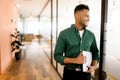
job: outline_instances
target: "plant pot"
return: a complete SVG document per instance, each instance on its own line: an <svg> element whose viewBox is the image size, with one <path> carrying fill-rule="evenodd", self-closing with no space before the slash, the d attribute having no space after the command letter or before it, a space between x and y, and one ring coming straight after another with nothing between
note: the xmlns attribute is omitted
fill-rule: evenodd
<svg viewBox="0 0 120 80"><path fill-rule="evenodd" d="M20 60L21 58L21 51L15 53L15 58L16 60Z"/></svg>

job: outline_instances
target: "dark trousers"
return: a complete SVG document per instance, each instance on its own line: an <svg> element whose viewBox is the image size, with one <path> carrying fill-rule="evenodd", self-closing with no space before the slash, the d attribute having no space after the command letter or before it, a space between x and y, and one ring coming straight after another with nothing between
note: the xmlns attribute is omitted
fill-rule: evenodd
<svg viewBox="0 0 120 80"><path fill-rule="evenodd" d="M63 80L91 80L91 74L89 73L84 72L80 71L68 70L70 69L64 68L63 76Z"/></svg>

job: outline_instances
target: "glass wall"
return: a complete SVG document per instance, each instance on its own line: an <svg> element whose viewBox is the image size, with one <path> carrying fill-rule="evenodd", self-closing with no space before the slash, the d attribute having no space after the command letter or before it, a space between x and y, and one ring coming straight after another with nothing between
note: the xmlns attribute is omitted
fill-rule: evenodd
<svg viewBox="0 0 120 80"><path fill-rule="evenodd" d="M41 13L40 17L40 21L39 22L41 23L40 30L40 34L43 36L42 39L39 40L43 42L39 44L43 45L42 46L45 52L50 59L51 61L51 1L49 1L47 5L45 7L43 12Z"/></svg>
<svg viewBox="0 0 120 80"><path fill-rule="evenodd" d="M58 30L58 25L57 21L58 23L57 19L58 21L58 16L56 15L58 15L57 11L58 13L57 8L58 4L57 6L58 3L57 0L53 0L52 4L53 2L53 17L52 15L53 19L52 17L53 20L52 25L53 23L52 27L53 31L52 29L52 36L53 40L52 41L52 47L53 45L52 49L53 47L52 52L55 52L54 51L57 38ZM57 67L56 62L54 58L54 53L52 55L52 61L55 68Z"/></svg>
<svg viewBox="0 0 120 80"><path fill-rule="evenodd" d="M106 27L106 40L105 47L106 45L105 49L105 53L104 64L104 69L103 67L104 71L106 71L108 73L113 80L120 80L120 74L119 70L120 64L120 53L119 55L120 49L120 39L119 34L120 36L120 30L119 32L120 28L120 20L119 22L120 16L120 1L118 0L109 0L108 3L108 12L107 16L108 15Z"/></svg>

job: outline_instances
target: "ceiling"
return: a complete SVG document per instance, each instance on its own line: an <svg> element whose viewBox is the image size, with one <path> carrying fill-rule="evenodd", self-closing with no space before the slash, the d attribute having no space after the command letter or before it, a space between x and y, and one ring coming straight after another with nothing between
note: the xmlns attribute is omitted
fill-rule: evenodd
<svg viewBox="0 0 120 80"><path fill-rule="evenodd" d="M15 4L18 6L19 5L18 9L20 14L20 17L26 17L24 18L29 17L38 17L43 11L43 9L44 11L44 15L49 15L49 12L48 7L50 6L47 6L48 4L51 0L14 0ZM73 10L76 5L76 4L83 3L87 3L85 2L89 3L90 2L91 4L91 1L87 0L73 0L75 1L71 0L61 0L59 2L59 16L64 16L68 15L69 16L73 15ZM98 1L101 1L99 0L92 0L95 2L96 1L98 4ZM63 2L65 4L63 8ZM44 10L44 9L46 8L47 10ZM67 2L69 1L69 3ZM53 9L55 9L54 7Z"/></svg>
<svg viewBox="0 0 120 80"><path fill-rule="evenodd" d="M17 6L21 17L30 17L30 16L34 17L38 17L42 12L49 2L51 0L14 0L14 1Z"/></svg>
<svg viewBox="0 0 120 80"><path fill-rule="evenodd" d="M17 6L19 5L18 9L20 14L20 17L30 17L30 16L34 17L38 17L40 14L41 16L41 14L51 0L13 0ZM83 3L89 4L89 7L90 5L93 11L95 9L96 11L96 7L93 6L95 6L102 7L100 6L101 0L93 0L93 2L91 2L91 0L60 0L59 3L59 16L62 15L62 16L65 15L63 16L70 15L74 15L70 12L73 12L73 10L76 5L76 4ZM113 6L115 7L120 6L118 3L120 3L120 0L112 0L108 2L112 8ZM46 13L47 16L49 12L48 11L50 10L46 10L43 12ZM65 4L63 8L63 3ZM69 1L69 3L67 2Z"/></svg>
<svg viewBox="0 0 120 80"><path fill-rule="evenodd" d="M20 17L26 17L24 18L32 16L33 17L38 17L40 14L41 16L41 14L46 7L47 10L44 11L44 15L48 15L49 17L49 9L48 11L49 8L47 7L50 7L46 5L51 5L47 3L50 3L51 0L13 0L17 6L19 5L18 9L20 14ZM80 2L80 0L73 0L75 1L71 0L61 0L59 2L59 13L60 15L64 15L67 16L64 14L70 15L67 13L63 13L67 11L68 12L69 11L72 15L71 10L72 12L75 5L76 4ZM67 4L66 5L65 4L63 8L63 3ZM56 1L57 0L54 0L54 4ZM55 10L55 5L54 8ZM70 7L73 6L72 8ZM69 3L67 2L69 1Z"/></svg>

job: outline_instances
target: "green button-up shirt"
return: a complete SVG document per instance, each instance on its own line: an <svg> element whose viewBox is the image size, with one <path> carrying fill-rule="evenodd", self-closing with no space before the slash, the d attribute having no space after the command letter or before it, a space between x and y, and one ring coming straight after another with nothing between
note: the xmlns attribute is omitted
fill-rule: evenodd
<svg viewBox="0 0 120 80"><path fill-rule="evenodd" d="M96 44L96 40L94 34L88 30L86 29L84 29L84 32L82 37L81 39L80 34L78 30L75 26L76 25L72 24L71 27L68 28L60 32L56 45L54 53L54 57L56 61L63 65L64 63L64 58L67 57L73 58L77 57L80 53L82 51L88 51L92 53L92 59L94 60L98 60L98 49ZM70 65L68 66L74 67L77 65L75 64L64 64L66 65Z"/></svg>

